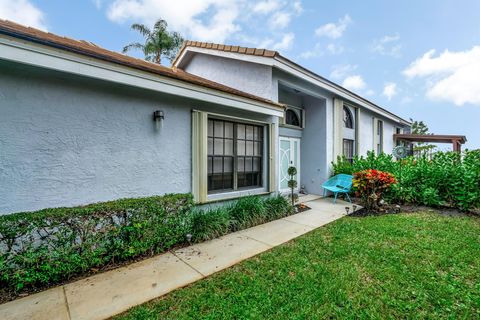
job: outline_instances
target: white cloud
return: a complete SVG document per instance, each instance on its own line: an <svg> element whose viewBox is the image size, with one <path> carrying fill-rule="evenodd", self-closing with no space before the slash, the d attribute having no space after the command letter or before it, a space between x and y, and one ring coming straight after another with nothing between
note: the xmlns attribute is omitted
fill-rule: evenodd
<svg viewBox="0 0 480 320"><path fill-rule="evenodd" d="M356 91L358 92L366 88L366 84L362 77L359 75L353 75L346 78L345 78L342 84L342 86L352 91Z"/></svg>
<svg viewBox="0 0 480 320"><path fill-rule="evenodd" d="M45 19L45 14L28 0L0 0L0 18L16 22L20 24L26 25L43 30L47 30Z"/></svg>
<svg viewBox="0 0 480 320"><path fill-rule="evenodd" d="M293 8L294 12L298 15L302 13L303 12L303 8L301 2L302 1L295 1L293 4Z"/></svg>
<svg viewBox="0 0 480 320"><path fill-rule="evenodd" d="M255 5L253 8L253 12L257 13L266 14L270 13L274 11L280 7L280 3L278 1L274 0L269 0L265 1L261 1L256 4Z"/></svg>
<svg viewBox="0 0 480 320"><path fill-rule="evenodd" d="M288 34L284 34L280 42L275 43L272 48L274 50L286 50L290 48L293 43L293 41L295 37L293 33L286 33Z"/></svg>
<svg viewBox="0 0 480 320"><path fill-rule="evenodd" d="M368 90L367 90L365 94L368 96L371 96L375 94L374 90L370 89Z"/></svg>
<svg viewBox="0 0 480 320"><path fill-rule="evenodd" d="M190 37L203 41L207 41L224 42L229 35L240 30L240 26L236 21L241 12L240 4L232 0L198 0L194 1L184 0L179 0L175 1L175 5L168 1L142 0L115 0L108 8L107 15L110 20L120 23L131 20L144 23L151 25L160 17L167 21L172 29L188 35ZM209 18L202 21L200 15L208 13L213 13Z"/></svg>
<svg viewBox="0 0 480 320"><path fill-rule="evenodd" d="M480 81L477 79L480 74L480 46L475 46L471 49L465 51L451 52L447 50L434 58L435 50L431 50L410 64L411 65L402 72L409 78L417 77L426 79L427 89L426 95L430 100L451 102L457 105L463 105L468 103L480 106Z"/></svg>
<svg viewBox="0 0 480 320"><path fill-rule="evenodd" d="M321 47L321 45L322 44L318 43L312 49L301 52L299 57L302 59L308 59L316 57L322 56L324 53Z"/></svg>
<svg viewBox="0 0 480 320"><path fill-rule="evenodd" d="M327 37L334 39L340 38L343 34L349 24L350 25L353 21L347 13L343 18L340 18L337 24L333 23L328 23L324 25L321 26L315 30L315 34L320 37L324 36Z"/></svg>
<svg viewBox="0 0 480 320"><path fill-rule="evenodd" d="M383 55L395 57L397 58L401 56L401 51L402 45L399 43L400 37L398 34L391 36L387 35L379 39L374 40L370 48L372 52L377 53Z"/></svg>
<svg viewBox="0 0 480 320"><path fill-rule="evenodd" d="M128 23L137 22L151 26L160 18L165 19L169 24L170 29L180 32L186 38L195 40L222 43L227 41L249 39L246 43L253 46L260 46L260 44L269 44L264 46L270 48L271 46L286 47L289 39L293 40L293 36L285 38L283 30L288 27L292 19L302 13L302 8L300 0L290 2L283 0L262 0L258 1L248 0L176 0L173 5L172 2L157 0L111 0L109 5L103 5L106 9L107 17L112 21L119 23ZM258 30L260 21L261 28L267 22L269 27ZM251 36L258 33L262 36ZM90 0L95 2L104 0Z"/></svg>
<svg viewBox="0 0 480 320"><path fill-rule="evenodd" d="M326 48L329 53L333 55L337 55L343 53L344 51L344 50L343 46L332 43L329 43Z"/></svg>
<svg viewBox="0 0 480 320"><path fill-rule="evenodd" d="M325 54L336 55L340 54L344 52L344 48L343 46L332 43L328 44L324 48L321 43L316 43L314 47L308 50L302 52L299 56L302 59L308 59L322 56Z"/></svg>
<svg viewBox="0 0 480 320"><path fill-rule="evenodd" d="M273 29L282 29L286 28L289 24L291 20L291 15L288 13L283 11L279 11L272 15L272 16L269 20L270 28Z"/></svg>
<svg viewBox="0 0 480 320"><path fill-rule="evenodd" d="M358 67L357 65L345 64L341 65L337 65L333 66L332 71L330 75L331 78L337 80L343 79L356 70Z"/></svg>
<svg viewBox="0 0 480 320"><path fill-rule="evenodd" d="M384 85L383 93L384 97L385 95L389 101L396 95L397 95L397 84L393 82L389 82Z"/></svg>

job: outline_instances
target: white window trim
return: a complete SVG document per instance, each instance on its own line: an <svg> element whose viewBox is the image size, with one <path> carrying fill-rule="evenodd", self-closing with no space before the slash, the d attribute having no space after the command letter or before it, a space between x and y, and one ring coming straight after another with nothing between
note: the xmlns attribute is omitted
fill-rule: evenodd
<svg viewBox="0 0 480 320"><path fill-rule="evenodd" d="M274 157L276 156L275 147L273 144L275 140L271 138L275 131L274 124L269 122L249 119L204 111L192 110L193 114L192 119L192 192L194 196L194 201L198 203L206 203L237 198L250 195L256 195L267 194L275 191L274 183L276 178L271 176L275 174L275 164ZM255 188L208 194L207 143L207 135L208 121L209 117L244 123L261 124L265 126L264 150L263 163L265 168L262 173L264 186L259 188ZM196 117L200 117L203 124L195 123ZM200 138L196 134L203 134Z"/></svg>
<svg viewBox="0 0 480 320"><path fill-rule="evenodd" d="M353 118L352 121L353 121L354 139L354 150L353 155L355 156L359 156L360 154L360 118L361 108L352 104L344 102L343 106L348 108L352 108L353 110L353 114L351 109L349 109L349 110ZM342 151L343 149L343 140L342 141ZM348 138L347 138L343 138L346 139L353 140Z"/></svg>

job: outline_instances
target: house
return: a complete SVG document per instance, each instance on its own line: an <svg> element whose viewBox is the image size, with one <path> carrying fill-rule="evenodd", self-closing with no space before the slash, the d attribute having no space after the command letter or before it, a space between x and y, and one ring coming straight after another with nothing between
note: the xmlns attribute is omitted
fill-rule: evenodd
<svg viewBox="0 0 480 320"><path fill-rule="evenodd" d="M167 193L192 192L197 202L202 203L235 198L249 194L267 194L285 189L285 170L290 164L299 167L298 179L307 192L320 194L322 182L328 178L330 162L343 152L349 157L372 149L389 152L393 144L393 133L400 133L410 125L407 121L289 61L273 51L221 46L187 41L171 69L104 49L87 41L79 41L0 20L0 214L62 206L70 206L127 197L136 197Z"/></svg>
<svg viewBox="0 0 480 320"><path fill-rule="evenodd" d="M321 184L330 176L330 165L340 154L350 159L355 155L366 155L367 151L373 150L378 154L382 152L390 153L395 145L394 135L409 132L410 122L403 119L387 110L291 61L275 51L192 41L186 41L173 63L173 67L234 88L286 105L284 116L280 121L278 131L274 132L278 137L278 189L286 192L288 179L287 168L292 165L296 166L299 172L299 183L308 193L322 194Z"/></svg>

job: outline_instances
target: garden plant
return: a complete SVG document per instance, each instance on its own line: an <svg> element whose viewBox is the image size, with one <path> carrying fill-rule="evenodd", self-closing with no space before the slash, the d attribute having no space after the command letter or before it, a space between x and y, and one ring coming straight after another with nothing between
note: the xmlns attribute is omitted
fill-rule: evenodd
<svg viewBox="0 0 480 320"><path fill-rule="evenodd" d="M467 151L461 153L453 152L436 152L431 159L424 157L415 158L411 157L396 161L391 155L383 154L376 156L373 152L369 152L366 157L355 157L352 162L340 157L333 164L334 174L344 173L351 174L369 169L373 169L390 173L397 178L398 183L394 184L383 193L385 200L394 203L405 203L432 206L445 206L457 208L464 211L480 208L480 150Z"/></svg>
<svg viewBox="0 0 480 320"><path fill-rule="evenodd" d="M356 195L361 198L363 205L367 211L374 211L378 210L383 193L387 191L396 181L395 177L390 173L372 169L368 169L357 172L353 174L353 186L356 191Z"/></svg>
<svg viewBox="0 0 480 320"><path fill-rule="evenodd" d="M124 199L78 207L46 209L34 212L26 212L0 216L0 287L19 292L23 289L44 288L96 270L115 265L121 262L150 256L164 252L172 248L214 238L230 232L246 228L280 218L293 213L293 209L286 198L280 195L268 197L251 196L243 198L229 205L200 209L194 206L192 194L167 194L169 195L132 199Z"/></svg>

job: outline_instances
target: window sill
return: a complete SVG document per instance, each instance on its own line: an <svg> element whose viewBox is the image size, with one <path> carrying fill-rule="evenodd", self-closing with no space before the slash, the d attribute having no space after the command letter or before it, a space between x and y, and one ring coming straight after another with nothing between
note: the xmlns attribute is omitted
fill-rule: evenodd
<svg viewBox="0 0 480 320"><path fill-rule="evenodd" d="M233 191L220 193L210 194L207 196L207 200L205 203L215 202L218 201L229 200L247 196L252 195L263 195L271 193L266 189L268 188L254 188L256 189L252 189Z"/></svg>
<svg viewBox="0 0 480 320"><path fill-rule="evenodd" d="M304 129L304 127L291 125L285 124L280 124L279 127L287 128L291 129L302 130Z"/></svg>

